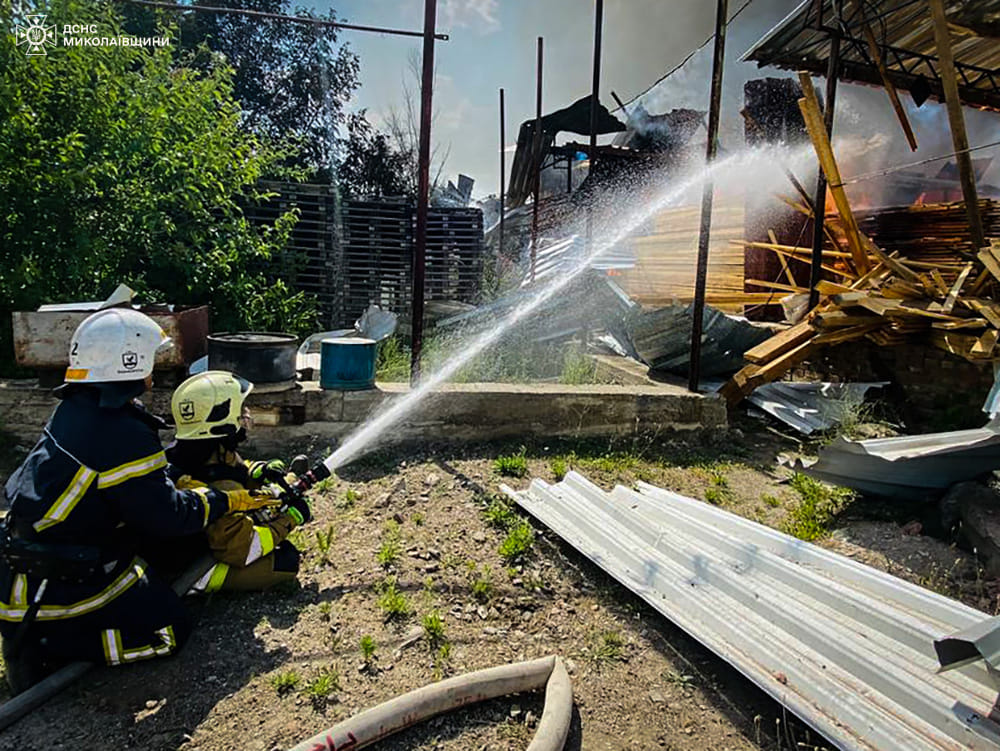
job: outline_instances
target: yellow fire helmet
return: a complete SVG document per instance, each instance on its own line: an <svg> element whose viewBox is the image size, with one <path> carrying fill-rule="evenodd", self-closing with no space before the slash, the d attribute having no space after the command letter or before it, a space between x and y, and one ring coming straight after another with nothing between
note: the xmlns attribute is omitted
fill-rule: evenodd
<svg viewBox="0 0 1000 751"><path fill-rule="evenodd" d="M171 408L176 427L176 438L180 440L195 440L217 438L236 433L239 428L243 402L254 386L248 381L228 371L205 371L187 379L176 389L172 397Z"/></svg>

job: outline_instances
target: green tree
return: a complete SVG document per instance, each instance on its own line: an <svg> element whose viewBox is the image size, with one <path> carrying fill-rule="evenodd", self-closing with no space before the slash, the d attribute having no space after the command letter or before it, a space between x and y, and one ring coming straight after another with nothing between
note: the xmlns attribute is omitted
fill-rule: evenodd
<svg viewBox="0 0 1000 751"><path fill-rule="evenodd" d="M241 127L241 108L233 97L230 73L219 66L207 71L177 66L169 48L56 46L45 56L27 56L7 30L0 40L0 329L4 355L10 352L9 312L50 302L100 298L122 280L140 292L145 300L190 304L211 302L215 328L266 325L273 320L295 320L304 326L300 308L310 309L306 298L278 294L262 277L273 252L283 247L296 215L284 213L272 226L255 228L246 221L237 202L260 199L255 186L262 175L277 172L293 152ZM101 37L121 34L121 18L106 4L91 0L48 0L35 9L51 24L98 24ZM0 8L0 22L6 30L15 28L9 3Z"/></svg>
<svg viewBox="0 0 1000 751"><path fill-rule="evenodd" d="M338 186L345 197L376 198L405 195L409 192L409 158L394 147L391 136L374 128L362 111L348 117L347 137L341 140L337 169Z"/></svg>
<svg viewBox="0 0 1000 751"><path fill-rule="evenodd" d="M337 45L339 33L335 28L276 19L206 11L171 14L179 23L179 38L175 50L180 60L208 71L219 64L219 57L233 70L232 89L242 108L242 125L253 133L275 140L294 140L300 145L294 163L314 170L321 179L328 180L335 160L336 140L346 119L345 108L358 84L359 60L346 44ZM334 10L322 15L292 4L291 0L194 0L192 5L242 9L272 14L289 15L337 21ZM128 24L138 34L148 34L162 12L131 5L125 11Z"/></svg>

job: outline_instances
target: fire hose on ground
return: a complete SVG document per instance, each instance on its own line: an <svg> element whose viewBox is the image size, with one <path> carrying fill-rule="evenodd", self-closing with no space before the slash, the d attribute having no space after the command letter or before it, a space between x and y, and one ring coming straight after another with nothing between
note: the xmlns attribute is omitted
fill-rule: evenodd
<svg viewBox="0 0 1000 751"><path fill-rule="evenodd" d="M534 691L545 687L545 706L534 737L526 751L562 751L570 729L573 702L571 681L562 659L555 655L530 661L511 664L464 674L417 689L366 710L295 746L289 751L355 751L369 746L395 733L439 714L479 702L514 693Z"/></svg>

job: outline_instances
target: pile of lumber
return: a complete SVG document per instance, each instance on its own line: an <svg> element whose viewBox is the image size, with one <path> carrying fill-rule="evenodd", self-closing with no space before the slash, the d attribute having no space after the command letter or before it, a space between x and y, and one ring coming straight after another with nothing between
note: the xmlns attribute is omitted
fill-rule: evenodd
<svg viewBox="0 0 1000 751"><path fill-rule="evenodd" d="M759 386L778 379L824 347L865 339L881 346L893 346L917 339L930 343L969 361L984 361L1000 358L1000 303L995 302L994 289L1000 278L1000 239L970 258L956 250L939 263L911 260L894 250L886 254L861 232L860 240L867 251L869 270L861 274L854 268L850 253L839 251L824 252L824 270L837 281L827 279L819 282L820 303L800 321L745 353L746 365L721 390L730 405L737 403ZM810 250L765 243L754 243L787 258L808 259ZM808 290L787 284L788 292L807 294ZM837 230L835 218L829 222Z"/></svg>
<svg viewBox="0 0 1000 751"><path fill-rule="evenodd" d="M968 221L961 215L962 203L892 211L862 227L850 204L823 119L821 107L808 74L799 73L803 97L798 103L838 214L824 221L827 244L821 261L826 278L815 285L820 301L808 312L809 290L798 285L788 266L788 259L811 261L811 250L775 243L743 243L778 253L786 281L746 280L747 284L792 293L799 305L782 305L798 312L791 327L744 353L747 363L720 391L732 406L758 387L777 379L824 347L866 339L880 346L894 346L918 337L969 361L1000 359L1000 304L996 303L996 286L1000 279L1000 239L983 249L971 244ZM1000 207L990 201L980 206L987 236L1000 229ZM810 216L814 213L808 204L785 198L794 208ZM877 232L879 243L863 231ZM801 189L803 201L810 201Z"/></svg>
<svg viewBox="0 0 1000 751"><path fill-rule="evenodd" d="M964 202L918 205L856 212L860 229L880 247L894 249L909 260L931 263L953 263L957 253L973 257L975 250L969 231L968 218ZM982 198L978 203L985 236L1000 237L1000 203Z"/></svg>

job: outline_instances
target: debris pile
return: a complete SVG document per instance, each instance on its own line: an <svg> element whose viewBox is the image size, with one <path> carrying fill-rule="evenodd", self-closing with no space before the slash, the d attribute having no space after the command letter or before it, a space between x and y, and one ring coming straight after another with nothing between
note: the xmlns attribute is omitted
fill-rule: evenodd
<svg viewBox="0 0 1000 751"><path fill-rule="evenodd" d="M994 287L1000 279L1000 239L973 255L953 204L905 209L865 223L875 230L888 251L880 247L854 224L831 217L826 218L835 250L823 250L823 268L828 278L817 283L820 303L795 324L745 353L747 364L721 390L730 405L738 403L757 387L776 380L825 346L866 339L880 346L893 346L918 338L972 362L994 360L1000 335L1000 304L995 302ZM782 259L811 260L811 249L770 243L746 243L750 246L772 250ZM1000 225L1000 203L982 201L988 226ZM774 284L775 288L805 296L809 289L792 284ZM852 252L840 250L842 238Z"/></svg>

